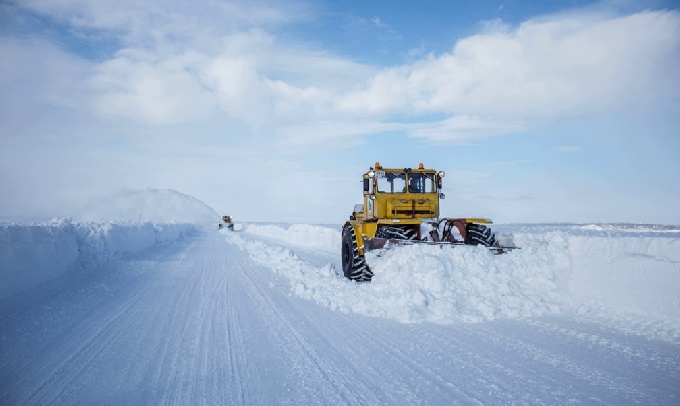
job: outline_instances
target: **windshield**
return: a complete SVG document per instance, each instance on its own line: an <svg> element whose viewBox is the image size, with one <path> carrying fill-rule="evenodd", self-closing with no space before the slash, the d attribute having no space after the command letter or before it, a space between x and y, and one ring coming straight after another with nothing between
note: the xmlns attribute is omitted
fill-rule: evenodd
<svg viewBox="0 0 680 406"><path fill-rule="evenodd" d="M435 186L435 173L410 173L408 176L408 181L409 185L408 189L410 193L432 193L436 191Z"/></svg>
<svg viewBox="0 0 680 406"><path fill-rule="evenodd" d="M431 193L436 192L435 173L411 173L407 174L402 172L394 172L376 171L375 174L377 181L377 188L379 193L407 193L407 175L408 177L408 192L413 193Z"/></svg>
<svg viewBox="0 0 680 406"><path fill-rule="evenodd" d="M405 191L406 183L406 178L405 173L396 173L392 172L376 171L375 175L377 180L378 192L383 193L402 193Z"/></svg>

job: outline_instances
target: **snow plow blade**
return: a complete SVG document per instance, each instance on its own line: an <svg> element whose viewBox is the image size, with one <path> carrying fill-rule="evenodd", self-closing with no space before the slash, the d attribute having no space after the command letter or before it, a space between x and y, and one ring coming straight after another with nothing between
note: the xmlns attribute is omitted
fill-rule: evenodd
<svg viewBox="0 0 680 406"><path fill-rule="evenodd" d="M453 242L447 241L441 241L437 242L433 241L426 241L393 239L375 238L364 238L364 248L366 251L388 249L395 247L407 245L425 245L448 246L473 246L462 241L457 241ZM520 247L516 247L512 242L503 241L505 242L496 246L487 246L486 248L496 254L502 254L515 249L520 249Z"/></svg>

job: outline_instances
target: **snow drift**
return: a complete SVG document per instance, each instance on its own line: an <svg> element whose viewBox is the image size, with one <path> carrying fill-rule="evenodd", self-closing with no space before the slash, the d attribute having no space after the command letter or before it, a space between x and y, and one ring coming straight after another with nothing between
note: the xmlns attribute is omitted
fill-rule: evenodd
<svg viewBox="0 0 680 406"><path fill-rule="evenodd" d="M178 239L195 230L196 225L217 224L220 219L218 214L203 202L191 196L169 189L148 189L142 190L123 190L113 195L91 202L81 216L84 222L75 222L70 219L55 219L48 222L24 224L0 224L0 299L33 287L75 269L94 269L123 254L137 252L161 243Z"/></svg>
<svg viewBox="0 0 680 406"><path fill-rule="evenodd" d="M564 271L558 274L562 281L561 290L573 297L597 302L630 312L655 314L680 317L680 231L680 227L671 226L624 224L588 225L516 226L512 230L519 245L524 246L526 255L539 254L549 251L565 253ZM552 265L547 261L546 266Z"/></svg>
<svg viewBox="0 0 680 406"><path fill-rule="evenodd" d="M371 283L357 284L340 277L340 227L333 228L307 225L278 226L247 224L242 234L225 233L227 240L248 251L253 259L289 279L294 294L337 310L410 322L452 323L458 321L476 321L537 316L559 312L564 309L586 312L598 306L671 320L676 332L680 326L680 227L623 225L536 225L496 227L496 231L514 234L516 243L523 248L504 255L491 255L484 247L408 246L367 254L367 260L376 274ZM311 249L325 252L337 259L324 265L314 265L295 254L297 247L305 251ZM279 245L270 241L279 239Z"/></svg>
<svg viewBox="0 0 680 406"><path fill-rule="evenodd" d="M39 285L44 282L76 269L94 269L123 254L137 252L163 242L176 240L193 231L195 227L191 224L115 223L76 223L69 219L55 219L46 223L24 224L8 224L0 225L0 299Z"/></svg>
<svg viewBox="0 0 680 406"><path fill-rule="evenodd" d="M124 189L112 195L90 202L85 208L79 219L86 221L148 221L158 223L166 223L175 222L199 224L217 224L221 221L218 213L203 202L193 197L171 189L155 189L149 188L141 190Z"/></svg>

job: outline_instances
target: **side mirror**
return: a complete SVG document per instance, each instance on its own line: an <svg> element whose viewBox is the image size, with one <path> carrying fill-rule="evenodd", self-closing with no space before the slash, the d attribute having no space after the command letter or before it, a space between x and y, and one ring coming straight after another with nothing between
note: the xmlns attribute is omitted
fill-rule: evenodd
<svg viewBox="0 0 680 406"><path fill-rule="evenodd" d="M369 192L370 184L370 180L368 178L364 178L363 183L363 189L365 193Z"/></svg>

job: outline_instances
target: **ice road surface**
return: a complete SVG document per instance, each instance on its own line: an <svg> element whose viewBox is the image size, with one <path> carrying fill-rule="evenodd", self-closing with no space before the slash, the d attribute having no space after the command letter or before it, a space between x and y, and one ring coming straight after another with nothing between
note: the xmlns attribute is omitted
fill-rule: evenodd
<svg viewBox="0 0 680 406"><path fill-rule="evenodd" d="M246 224L241 232L218 231L217 225L115 221L95 223L58 220L44 223L0 225L0 279L5 293L0 302L0 404L501 404L680 404L680 228L671 226L612 225L531 225L495 226L496 232L513 233L521 249L495 257L482 248L413 246L369 254L368 261L376 275L371 283L357 284L340 277L340 226ZM4 289L24 273L28 282Z"/></svg>

